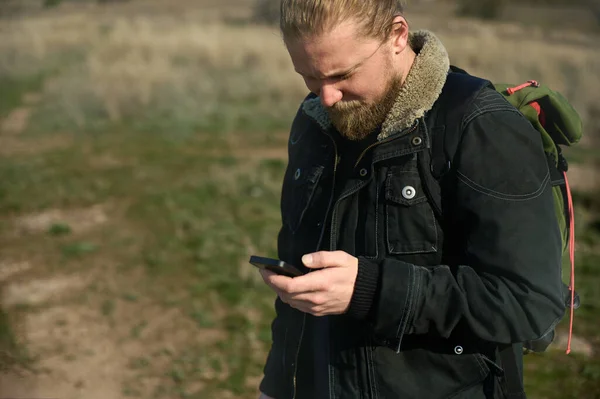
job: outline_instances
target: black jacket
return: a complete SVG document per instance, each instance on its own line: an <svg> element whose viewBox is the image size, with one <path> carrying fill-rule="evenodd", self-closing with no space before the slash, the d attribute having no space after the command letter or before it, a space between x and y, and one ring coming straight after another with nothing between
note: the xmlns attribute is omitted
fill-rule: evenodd
<svg viewBox="0 0 600 399"><path fill-rule="evenodd" d="M511 343L521 362L521 342L539 337L555 326L564 313L561 279L561 238L555 216L548 166L539 134L521 114L492 89L485 89L478 95L462 119L463 139L456 156L453 188L444 210L450 223L442 229L424 192L423 171L417 165L444 126L431 116L439 105L436 100L444 84L448 63L437 62L441 45L430 33L419 32L412 35L412 45L420 52L407 80L404 95L397 103L405 112L392 112L374 141L342 175L345 180L338 182L340 159L339 140L314 96L308 96L293 122L289 144L289 164L283 183L281 207L283 225L278 238L279 258L298 266L302 255L322 249L343 250L359 258L359 272L349 312L345 315L315 318L276 300L276 317L272 325L273 344L265 366L260 391L277 399L294 398L485 398L500 397L494 378L502 367L497 358L497 345Z"/></svg>

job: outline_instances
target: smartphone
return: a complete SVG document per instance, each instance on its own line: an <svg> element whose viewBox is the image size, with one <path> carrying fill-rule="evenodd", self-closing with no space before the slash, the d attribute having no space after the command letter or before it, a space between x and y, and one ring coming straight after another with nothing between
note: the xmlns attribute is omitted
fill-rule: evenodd
<svg viewBox="0 0 600 399"><path fill-rule="evenodd" d="M250 258L249 262L260 269L265 269L273 272L277 274L286 276L291 277L296 277L305 274L295 267L283 261L276 259L269 258L256 256L252 255Z"/></svg>

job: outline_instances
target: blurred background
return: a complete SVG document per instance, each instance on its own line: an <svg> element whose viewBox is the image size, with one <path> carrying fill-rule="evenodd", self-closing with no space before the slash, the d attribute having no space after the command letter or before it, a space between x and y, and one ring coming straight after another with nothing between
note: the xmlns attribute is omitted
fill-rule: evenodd
<svg viewBox="0 0 600 399"><path fill-rule="evenodd" d="M306 90L300 77L295 74L276 28L277 0L103 0L0 0L0 397L57 398L256 398L268 347L274 298L247 260L252 253L276 257L280 186L287 160L286 147L288 127ZM567 318L559 326L559 336L547 353L526 356L526 387L531 399L600 398L599 316L600 312L600 183L597 172L600 165L600 3L595 0L415 0L407 4L407 16L412 29L431 29L444 41L454 64L497 82L519 83L533 78L565 94L580 113L585 123L585 137L578 146L566 150L576 202L577 284L583 303L575 315L573 354L565 355Z"/></svg>

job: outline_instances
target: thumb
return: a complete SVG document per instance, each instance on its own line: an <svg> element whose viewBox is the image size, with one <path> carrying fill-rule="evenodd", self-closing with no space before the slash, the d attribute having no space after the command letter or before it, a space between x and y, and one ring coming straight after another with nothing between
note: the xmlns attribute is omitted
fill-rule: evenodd
<svg viewBox="0 0 600 399"><path fill-rule="evenodd" d="M309 268L320 268L337 267L344 266L347 254L345 252L339 251L330 252L326 251L317 252L306 254L302 257L302 261L305 266Z"/></svg>

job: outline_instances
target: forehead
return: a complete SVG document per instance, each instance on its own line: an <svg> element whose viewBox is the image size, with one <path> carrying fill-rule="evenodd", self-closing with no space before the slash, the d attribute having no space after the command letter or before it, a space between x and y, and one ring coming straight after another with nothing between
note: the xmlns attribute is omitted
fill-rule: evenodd
<svg viewBox="0 0 600 399"><path fill-rule="evenodd" d="M303 75L316 77L329 75L335 72L340 72L353 67L368 56L377 48L379 41L373 38L362 38L358 32L356 23L351 22L343 22L335 27L320 34L294 40L286 43L293 63L296 70Z"/></svg>

